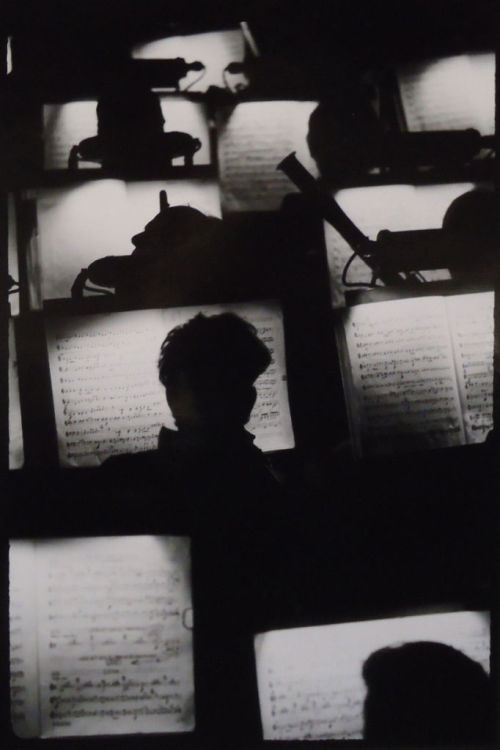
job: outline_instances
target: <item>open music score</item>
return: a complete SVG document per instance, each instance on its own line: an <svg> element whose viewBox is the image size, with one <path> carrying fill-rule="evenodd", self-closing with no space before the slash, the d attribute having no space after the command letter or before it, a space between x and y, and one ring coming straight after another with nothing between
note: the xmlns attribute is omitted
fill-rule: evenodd
<svg viewBox="0 0 500 750"><path fill-rule="evenodd" d="M414 641L433 641L450 645L478 663L489 673L490 638L488 613L475 612L455 612L402 617L378 620L270 631L255 636L255 649L260 708L264 740L277 740L361 739L363 731L363 707L366 691L362 675L362 665L370 654L381 648Z"/></svg>
<svg viewBox="0 0 500 750"><path fill-rule="evenodd" d="M440 228L446 211L453 200L476 186L471 183L454 183L437 185L384 185L343 189L333 195L341 207L367 237L375 241L379 230L403 231ZM331 225L324 221L325 241L330 278L330 285L333 308L341 308L345 306L345 288L342 282L342 272L353 252L351 247ZM366 283L371 281L372 270L361 259L355 258L349 269L348 281ZM451 278L447 269L430 270L416 269L423 272L424 278L428 281L442 280Z"/></svg>
<svg viewBox="0 0 500 750"><path fill-rule="evenodd" d="M174 428L173 419L168 408L163 387L158 380L157 363L162 342L171 328L186 322L200 312L211 315L231 310L256 326L259 335L271 352L272 361L269 367L256 381L257 401L247 427L256 437L256 443L262 450L279 450L293 447L294 441L288 402L285 362L284 338L281 309L276 303L243 304L148 310L73 317L52 318L47 321L47 343L58 439L60 463L64 466L82 466L97 465L110 455L156 448L160 427L164 425Z"/></svg>
<svg viewBox="0 0 500 750"><path fill-rule="evenodd" d="M30 304L33 309L40 309L44 300L70 297L71 287L81 269L87 267L93 261L108 255L128 255L134 250L130 237L142 231L158 212L158 198L160 190L166 190L170 206L189 205L207 215L221 217L219 188L215 181L206 179L130 182L112 179L99 179L72 187L39 189L34 195L37 205L38 233L31 245L29 262Z"/></svg>
<svg viewBox="0 0 500 750"><path fill-rule="evenodd" d="M190 586L190 543L187 537L123 536L33 541L17 540L10 544L10 620L11 716L14 732L21 737L53 737L162 732L185 732L194 729L194 691L192 641L192 608Z"/></svg>
<svg viewBox="0 0 500 750"><path fill-rule="evenodd" d="M80 100L58 104L44 104L43 109L44 137L44 168L48 170L68 168L68 161L71 149L83 140L97 135L98 123L96 108L97 100ZM164 131L180 131L200 140L201 148L193 154L193 165L205 165L210 163L208 120L205 105L174 96L162 95L159 98L163 116L165 120ZM79 160L78 169L99 168L99 162ZM173 166L184 165L182 157L177 157L172 161Z"/></svg>
<svg viewBox="0 0 500 750"><path fill-rule="evenodd" d="M429 448L436 448L484 442L493 424L493 291L444 297L425 297L378 302L352 307L345 312L343 322L346 346L339 335L344 386L356 454L384 454Z"/></svg>
<svg viewBox="0 0 500 750"><path fill-rule="evenodd" d="M425 131L475 128L483 135L491 135L495 133L495 54L490 52L454 56L426 61L402 66L398 72L398 82L405 116L409 131Z"/></svg>
<svg viewBox="0 0 500 750"><path fill-rule="evenodd" d="M296 151L299 159L314 175L318 176L317 167L309 152L306 140L309 118L318 103L310 101L261 101L240 103L235 107L221 109L217 114L218 154L220 169L221 197L223 211L269 211L279 209L282 200L287 194L298 191L288 177L276 169L278 163L292 151Z"/></svg>

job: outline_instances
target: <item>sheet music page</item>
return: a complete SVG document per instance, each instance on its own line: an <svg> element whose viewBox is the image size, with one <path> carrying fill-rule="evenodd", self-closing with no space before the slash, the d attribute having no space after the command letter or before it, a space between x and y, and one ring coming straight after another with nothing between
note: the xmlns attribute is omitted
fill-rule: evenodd
<svg viewBox="0 0 500 750"><path fill-rule="evenodd" d="M73 146L77 145L83 140L97 135L97 115L96 111L97 101L75 101L62 104L43 104L44 159L44 168L49 170L54 169L67 169L70 152ZM77 169L92 168L98 168L99 164L95 162L79 161Z"/></svg>
<svg viewBox="0 0 500 750"><path fill-rule="evenodd" d="M43 737L58 736L191 731L194 727L194 692L191 620L192 610L190 587L190 543L187 537L128 536L36 541L36 580L37 590L41 721Z"/></svg>
<svg viewBox="0 0 500 750"><path fill-rule="evenodd" d="M81 269L86 267L94 260L107 255L125 255L131 252L130 233L127 217L125 183L112 179L104 179L79 184L73 187L61 188L47 188L37 191L38 243L38 259L42 300L70 297L72 284Z"/></svg>
<svg viewBox="0 0 500 750"><path fill-rule="evenodd" d="M157 363L161 344L166 334L160 311L148 310L109 314L47 319L47 344L61 466L87 466L98 465L110 455L156 448L159 430L166 420L167 405L163 388L158 380Z"/></svg>
<svg viewBox="0 0 500 750"><path fill-rule="evenodd" d="M186 90L204 92L211 86L225 88L224 73L226 66L233 62L243 62L245 52L243 35L240 29L230 29L226 30L181 36L174 36L152 41L142 45L135 46L132 50L132 57L136 59L174 59L181 56L188 64L199 60L205 67L205 71L189 71L185 78L180 79L180 90Z"/></svg>
<svg viewBox="0 0 500 750"><path fill-rule="evenodd" d="M218 146L223 211L269 211L279 209L282 200L288 193L297 192L297 188L286 175L276 168L279 162L292 151L296 151L299 159L314 176L318 176L317 167L309 152L306 140L309 118L318 103L307 101L263 101L239 103L235 108L225 108L219 111L217 116Z"/></svg>
<svg viewBox="0 0 500 750"><path fill-rule="evenodd" d="M493 428L493 361L494 339L494 291L480 293L455 295L445 298L451 330L456 370L463 415L466 439L468 443L479 443L485 441L489 431Z"/></svg>
<svg viewBox="0 0 500 750"><path fill-rule="evenodd" d="M388 229L392 231L402 231L440 228L446 211L453 200L474 187L473 183L455 183L450 184L418 186L406 185L385 185L345 189L335 192L334 197L341 207L366 236L374 241L381 229ZM325 240L330 277L330 284L333 308L341 308L345 306L345 288L342 282L342 272L352 253L351 247L331 225L324 221ZM347 278L348 282L371 282L371 269L360 259L355 259L350 266ZM427 281L432 281L451 278L448 270L427 270L419 269Z"/></svg>
<svg viewBox="0 0 500 750"><path fill-rule="evenodd" d="M489 619L487 613L469 612L452 613L414 616L371 621L273 631L257 635L255 639L255 648L260 709L264 740L277 740L362 739L363 730L363 707L366 691L361 668L370 654L383 647L421 640L441 642L456 648L480 663L488 672L490 648Z"/></svg>
<svg viewBox="0 0 500 750"><path fill-rule="evenodd" d="M355 396L353 429L361 440L362 450L368 454L381 454L450 446L463 444L465 440L452 351L444 301L439 297L423 297L357 305L345 311L344 324Z"/></svg>
<svg viewBox="0 0 500 750"><path fill-rule="evenodd" d="M230 310L245 317L256 326L262 339L272 351L273 360L267 371L256 381L257 401L247 428L256 433L256 445L265 451L293 447L294 441L288 402L285 363L284 338L281 313L275 305L262 303L258 305L227 305L150 310L48 319L46 327L48 352L61 466L96 466L111 455L157 448L158 433L162 425L175 428L166 400L164 388L158 380L157 363L162 342L172 328L186 322L200 311L208 315Z"/></svg>
<svg viewBox="0 0 500 750"><path fill-rule="evenodd" d="M257 400L246 428L256 436L255 444L264 451L292 449L295 445L288 398L283 320L282 313L278 305L264 307L260 306L246 306L234 310L256 327L259 337L271 351L272 360L267 370L256 380Z"/></svg>
<svg viewBox="0 0 500 750"><path fill-rule="evenodd" d="M18 469L22 467L24 463L24 447L18 374L17 353L13 320L9 318L8 329L9 361L8 370L9 423L9 469Z"/></svg>
<svg viewBox="0 0 500 750"><path fill-rule="evenodd" d="M39 736L40 732L39 714L37 622L36 589L34 575L36 570L34 544L25 540L10 541L9 550L9 625L11 722L14 733L19 737L27 738Z"/></svg>
<svg viewBox="0 0 500 750"><path fill-rule="evenodd" d="M398 81L405 115L409 131L452 130L456 129L477 128L482 135L492 135L495 131L495 57L494 53L471 55L460 55L417 63L401 67L398 73Z"/></svg>
<svg viewBox="0 0 500 750"><path fill-rule="evenodd" d="M39 275L42 300L70 297L71 287L81 269L86 267L95 260L110 255L128 255L135 249L130 238L141 231L159 213L159 192L165 188L170 206L189 205L211 216L220 216L220 198L217 184L212 180L184 180L133 182L126 183L118 180L102 179L80 184L74 187L37 190L38 238L38 248L32 269L32 276Z"/></svg>

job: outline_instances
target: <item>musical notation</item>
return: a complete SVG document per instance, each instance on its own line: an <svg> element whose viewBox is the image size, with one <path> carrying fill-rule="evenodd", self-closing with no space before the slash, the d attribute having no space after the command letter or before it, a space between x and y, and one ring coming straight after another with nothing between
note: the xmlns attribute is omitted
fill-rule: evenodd
<svg viewBox="0 0 500 750"><path fill-rule="evenodd" d="M493 426L493 361L494 339L494 292L485 292L466 295L453 295L446 300L452 338L455 364L464 420L465 432L469 443L483 442Z"/></svg>
<svg viewBox="0 0 500 750"><path fill-rule="evenodd" d="M278 209L284 196L297 190L284 174L276 170L276 165L291 151L297 151L304 164L317 175L317 169L308 151L306 140L309 117L317 102L281 101L239 103L236 107L219 113L217 123L219 134L218 151L221 174L222 205L225 211L261 211Z"/></svg>
<svg viewBox="0 0 500 750"><path fill-rule="evenodd" d="M281 314L275 305L260 305L209 306L198 308L173 308L169 310L149 310L80 317L51 319L47 326L47 339L61 463L66 466L93 466L113 454L155 449L161 425L174 426L163 388L158 379L156 365L162 341L173 327L186 322L200 311L209 315L231 310L247 318L265 338L272 355L271 365L256 381L257 400L248 425L248 431L256 433L256 444L266 451L293 446L293 436L287 398L284 343Z"/></svg>
<svg viewBox="0 0 500 750"><path fill-rule="evenodd" d="M383 185L342 189L332 195L342 208L366 236L375 241L380 230L403 231L434 228L440 228L446 211L453 200L474 187L473 183L457 183L451 184L421 185L417 186L403 185ZM333 308L345 308L345 288L342 282L342 272L352 253L352 248L331 225L325 222L324 229ZM355 258L350 267L348 278L350 282L370 283L372 274L371 270L361 259ZM427 281L450 279L450 275L448 269L419 270Z"/></svg>
<svg viewBox="0 0 500 750"><path fill-rule="evenodd" d="M255 647L261 716L265 740L361 739L363 735L363 707L366 691L362 676L362 664L373 651L383 647L421 640L430 640L445 643L460 650L489 671L490 640L488 614L472 612L447 613L412 616L371 621L274 631L258 635L255 640Z"/></svg>
<svg viewBox="0 0 500 750"><path fill-rule="evenodd" d="M346 335L356 398L356 403L366 440L382 449L406 438L413 444L418 439L423 446L457 444L464 441L461 411L447 319L442 298L421 298L378 303L356 307L346 313Z"/></svg>
<svg viewBox="0 0 500 750"><path fill-rule="evenodd" d="M398 73L398 80L405 116L410 131L419 131L476 128L483 135L489 135L495 132L494 92L495 80L495 53L475 53L477 54L458 55L402 66Z"/></svg>
<svg viewBox="0 0 500 750"><path fill-rule="evenodd" d="M355 438L363 440L364 450L380 452L483 442L493 425L493 291L440 297L426 297L396 300L355 307L345 313L344 321L349 367L344 366L347 380L352 379L352 421ZM356 434L356 423L362 425Z"/></svg>
<svg viewBox="0 0 500 750"><path fill-rule="evenodd" d="M30 555L36 561L35 595L30 602L38 602L32 620L38 655L34 660L39 672L33 677L39 691L39 728L31 736L55 736L142 731L187 731L193 728L192 698L193 694L192 631L184 625L184 614L191 609L189 578L189 539L182 537L101 537L31 543ZM15 698L23 698L23 669L11 673L11 690ZM11 577L15 580L19 573L14 564Z"/></svg>

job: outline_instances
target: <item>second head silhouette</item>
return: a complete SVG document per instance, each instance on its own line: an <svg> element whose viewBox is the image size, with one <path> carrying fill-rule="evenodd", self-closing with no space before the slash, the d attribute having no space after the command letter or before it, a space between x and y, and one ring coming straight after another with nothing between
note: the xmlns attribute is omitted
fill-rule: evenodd
<svg viewBox="0 0 500 750"><path fill-rule="evenodd" d="M170 332L162 346L159 364L160 379L166 390L166 396L177 426L180 432L242 432L249 419L256 399L255 380L268 366L271 360L270 352L257 336L255 328L231 312L209 317L199 314L187 323Z"/></svg>

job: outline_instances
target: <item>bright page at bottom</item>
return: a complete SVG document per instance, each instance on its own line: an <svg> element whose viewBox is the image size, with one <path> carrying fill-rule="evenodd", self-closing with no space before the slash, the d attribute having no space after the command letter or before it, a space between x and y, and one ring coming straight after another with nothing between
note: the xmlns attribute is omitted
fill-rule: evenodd
<svg viewBox="0 0 500 750"><path fill-rule="evenodd" d="M454 612L442 614L422 615L332 625L308 627L266 632L255 637L255 646L259 699L264 739L280 740L361 739L363 735L363 707L366 691L362 675L363 662L375 651L386 646L394 646L413 641L435 641L454 647L489 671L490 640L489 617L486 613L472 612Z"/></svg>
<svg viewBox="0 0 500 750"><path fill-rule="evenodd" d="M194 693L192 648L189 539L184 537L122 536L45 540L33 543L36 564L30 574L35 577L40 736L52 737L118 734L184 732L194 729Z"/></svg>

